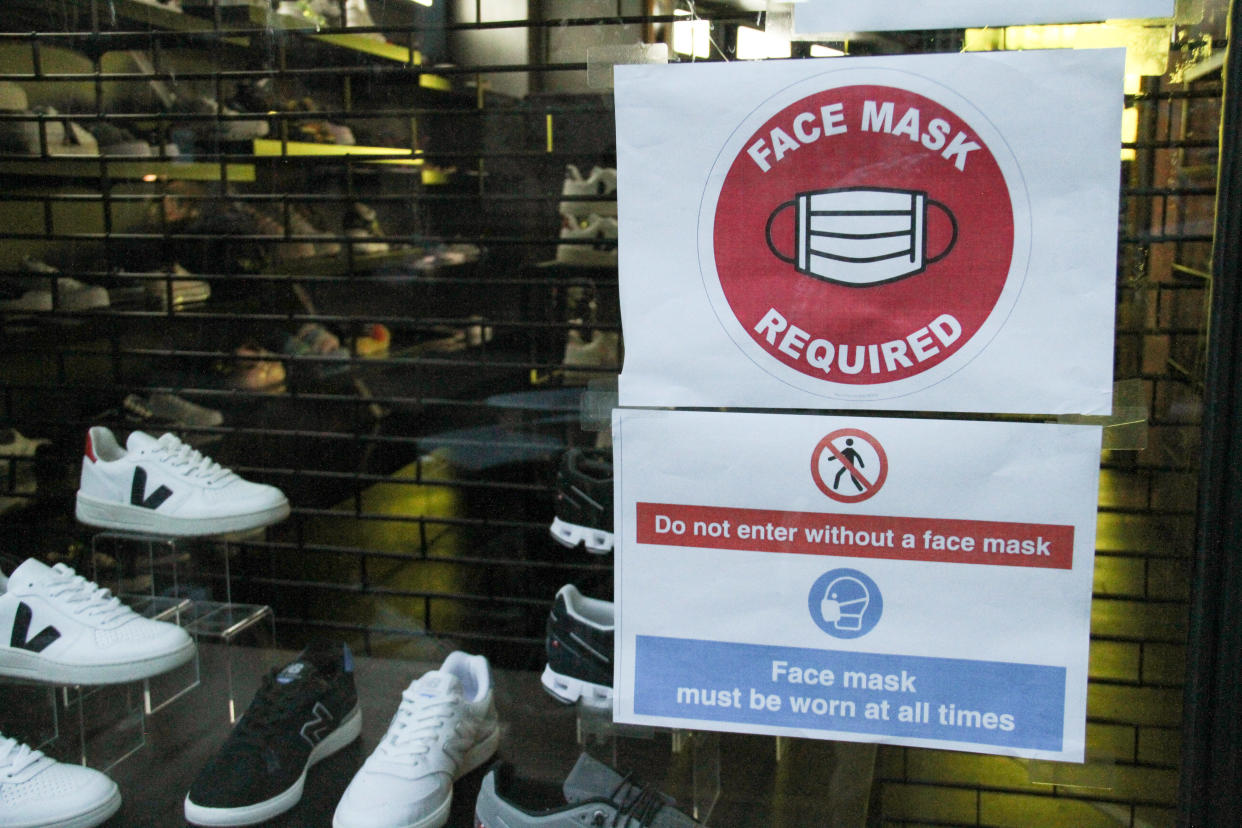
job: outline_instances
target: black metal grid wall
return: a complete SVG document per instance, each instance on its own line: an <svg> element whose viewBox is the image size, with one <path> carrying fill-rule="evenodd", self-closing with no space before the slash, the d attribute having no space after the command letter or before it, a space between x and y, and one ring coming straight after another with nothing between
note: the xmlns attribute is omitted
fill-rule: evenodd
<svg viewBox="0 0 1242 828"><path fill-rule="evenodd" d="M621 364L614 229L600 229L561 191L567 168L615 167L611 91L588 84L589 56L560 42L574 34L613 30L645 37L676 19L645 4L561 4L593 17L554 18L541 12L489 20L487 4L371 2L372 21L296 18L304 8L345 13L345 3L282 8L232 0L87 0L49 4L23 0L8 4L0 40L0 169L7 183L0 197L0 310L3 314L0 414L5 427L45 443L10 460L4 495L12 555L66 556L86 568L91 535L71 517L83 436L91 425L176 433L244 476L281 486L295 506L291 520L234 546L232 598L273 605L288 643L324 630L351 636L366 652L413 646L426 635L463 641L505 664L535 666L551 596L566 581L609 596L611 561L559 548L548 535L556 463L568 446L607 444L603 423L582 423L583 392L608 393ZM762 25L762 16L716 7L712 38L727 44L739 21ZM219 414L151 415L171 395Z"/></svg>
<svg viewBox="0 0 1242 828"><path fill-rule="evenodd" d="M558 586L571 580L589 594L611 595L611 560L562 549L548 537L556 462L568 446L607 444L601 425L582 421L583 392L608 393L622 358L615 254L606 234L562 218L565 169L616 166L611 90L591 83L601 66L583 44L667 40L681 10L710 22L711 59L730 58L739 25L764 26L764 17L719 3L370 3L375 26L316 28L250 3L140 0L12 1L0 26L0 150L1 424L48 443L8 465L2 491L10 553L83 558L91 536L71 518L82 434L93 424L158 431L164 425L139 403L167 393L222 413L222 422L177 423L176 430L238 473L283 487L295 506L292 519L234 547L233 598L273 605L287 643L325 631L345 635L367 652L405 652L426 640L455 639L507 666L538 668L547 609ZM1108 757L1107 782L1053 784L931 751L882 750L876 812L885 824L1167 824L1175 796L1178 712L1209 283L1219 74L1198 72L1148 81L1127 103L1138 108L1139 134L1123 170L1116 377L1139 382L1149 421L1147 450L1105 452L1089 708L1089 753ZM865 36L845 46L851 54L958 51L960 31ZM1210 9L1199 33L1179 30L1172 66L1202 65L1200 52L1224 47ZM51 309L23 306L31 290L52 296Z"/></svg>

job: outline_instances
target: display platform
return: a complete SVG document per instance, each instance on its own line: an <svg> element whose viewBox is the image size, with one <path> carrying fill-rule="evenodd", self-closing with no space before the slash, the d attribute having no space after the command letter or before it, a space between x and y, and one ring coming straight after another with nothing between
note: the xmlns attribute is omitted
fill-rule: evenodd
<svg viewBox="0 0 1242 828"><path fill-rule="evenodd" d="M865 825L875 748L870 745L783 739L778 763L776 739L765 737L720 734L721 793L708 824L733 828L844 828ZM166 828L183 825L184 793L230 732L225 666L231 666L241 714L266 671L289 662L296 654L291 651L201 644L202 685L147 720L147 746L109 771L122 790L123 809L104 825L108 828ZM358 657L356 680L363 711L362 738L310 769L303 798L293 810L263 825L293 828L328 828L335 808L351 778L384 733L408 683L439 663ZM496 703L503 727L499 757L514 764L523 775L559 783L580 754L577 708L559 704L542 690L537 672L496 671ZM615 741L615 765L687 803L691 798L691 751L673 752L674 734L666 730L623 731ZM456 782L449 828L469 828L485 766Z"/></svg>

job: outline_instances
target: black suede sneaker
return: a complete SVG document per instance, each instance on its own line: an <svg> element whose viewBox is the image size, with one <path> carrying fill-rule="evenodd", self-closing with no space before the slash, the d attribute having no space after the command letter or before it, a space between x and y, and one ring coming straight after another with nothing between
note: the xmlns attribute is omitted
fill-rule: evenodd
<svg viewBox="0 0 1242 828"><path fill-rule="evenodd" d="M570 583L559 590L547 623L546 641L547 665L541 679L543 686L553 697L565 703L574 703L581 699L586 705L606 706L611 704L613 689L614 606L612 602L585 597Z"/></svg>
<svg viewBox="0 0 1242 828"><path fill-rule="evenodd" d="M613 550L613 468L611 450L572 448L563 454L556 481L555 516L549 532L562 545L572 548L584 546L587 551L596 554L605 554Z"/></svg>
<svg viewBox="0 0 1242 828"><path fill-rule="evenodd" d="M361 724L351 652L341 643L316 642L285 667L272 671L216 756L203 768L187 794L184 809L188 823L206 826L241 826L265 821L293 807L300 800L309 767L352 742L360 734Z"/></svg>

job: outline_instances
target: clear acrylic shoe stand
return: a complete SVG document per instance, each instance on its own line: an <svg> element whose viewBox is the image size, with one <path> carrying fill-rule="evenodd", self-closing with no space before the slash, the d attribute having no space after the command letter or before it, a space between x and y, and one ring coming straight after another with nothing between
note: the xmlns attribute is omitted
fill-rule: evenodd
<svg viewBox="0 0 1242 828"><path fill-rule="evenodd" d="M720 735L714 732L679 730L670 731L647 726L614 724L611 707L592 705L580 701L577 706L577 740L581 750L619 770L627 764L620 753L621 744L628 740L654 741L658 734L667 733L670 738L671 754L678 760L675 765L688 779L667 780L664 786L667 791L678 790L678 799L696 820L706 824L720 796ZM688 788L688 803L682 791Z"/></svg>
<svg viewBox="0 0 1242 828"><path fill-rule="evenodd" d="M123 684L92 686L65 686L56 688L63 728L53 751L62 759L69 759L105 772L146 746L146 693L142 683L132 682Z"/></svg>
<svg viewBox="0 0 1242 828"><path fill-rule="evenodd" d="M60 734L60 721L57 698L57 688L50 685L24 681L6 677L0 685L0 709L3 717L0 721L0 733L23 742L32 748L41 750L53 743Z"/></svg>
<svg viewBox="0 0 1242 828"><path fill-rule="evenodd" d="M238 705L234 680L234 646L246 635L257 635L261 644L275 644L275 615L268 605L234 603L229 561L236 550L227 538L182 538L104 531L91 540L95 583L108 587L138 613L180 624L200 644L222 645L226 685L227 718L230 724L236 720ZM200 681L200 659L199 654L183 668L144 681L144 707L147 713L154 713L197 687Z"/></svg>
<svg viewBox="0 0 1242 828"><path fill-rule="evenodd" d="M0 705L4 718L3 733L62 761L75 762L106 772L146 745L146 726L143 685L137 682L96 686L54 685L6 679L0 687Z"/></svg>

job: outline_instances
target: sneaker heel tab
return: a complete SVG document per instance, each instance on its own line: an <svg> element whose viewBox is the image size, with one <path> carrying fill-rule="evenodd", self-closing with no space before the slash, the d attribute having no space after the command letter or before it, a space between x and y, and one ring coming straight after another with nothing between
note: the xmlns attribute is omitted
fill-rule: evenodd
<svg viewBox="0 0 1242 828"><path fill-rule="evenodd" d="M355 663L354 662L354 657L350 648L347 644L342 644L342 668L344 672L349 673L354 672Z"/></svg>
<svg viewBox="0 0 1242 828"><path fill-rule="evenodd" d="M90 430L88 430L85 435L84 450L84 455L91 463L96 463L98 459L95 453L93 445L92 435Z"/></svg>

